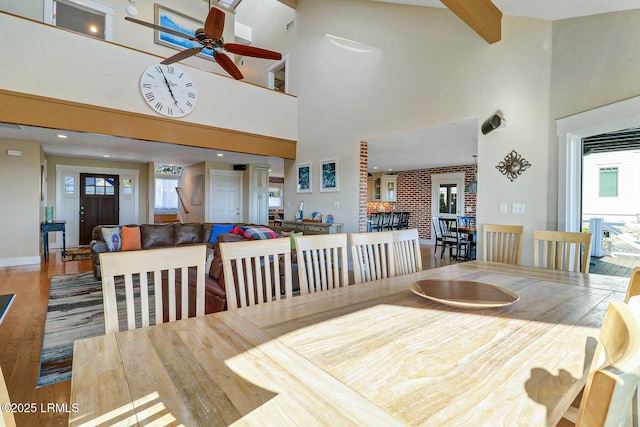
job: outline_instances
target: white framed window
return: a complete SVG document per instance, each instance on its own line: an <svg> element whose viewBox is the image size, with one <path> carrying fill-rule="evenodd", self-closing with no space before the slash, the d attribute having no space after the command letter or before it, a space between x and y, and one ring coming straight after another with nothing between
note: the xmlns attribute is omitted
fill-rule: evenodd
<svg viewBox="0 0 640 427"><path fill-rule="evenodd" d="M44 22L53 25L106 40L112 40L113 15L114 11L112 6L93 0L44 0Z"/></svg>
<svg viewBox="0 0 640 427"><path fill-rule="evenodd" d="M618 197L618 167L603 167L599 169L599 197Z"/></svg>
<svg viewBox="0 0 640 427"><path fill-rule="evenodd" d="M178 208L178 194L176 190L179 180L179 176L165 175L155 175L155 195L154 212L177 212Z"/></svg>
<svg viewBox="0 0 640 427"><path fill-rule="evenodd" d="M268 189L269 194L268 207L274 209L278 209L282 208L283 203L282 202L282 188L278 187L272 187Z"/></svg>
<svg viewBox="0 0 640 427"><path fill-rule="evenodd" d="M172 165L156 165L155 170L155 187L154 212L159 213L177 213L179 205L179 197L177 189L181 175L184 167Z"/></svg>

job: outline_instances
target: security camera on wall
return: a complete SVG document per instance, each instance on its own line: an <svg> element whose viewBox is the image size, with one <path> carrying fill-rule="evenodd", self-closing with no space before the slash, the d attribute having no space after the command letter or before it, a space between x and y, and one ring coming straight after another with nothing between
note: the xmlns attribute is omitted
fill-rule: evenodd
<svg viewBox="0 0 640 427"><path fill-rule="evenodd" d="M506 127L506 120L499 115L495 114L487 119L482 125L481 129L483 134L485 135L491 132L500 127Z"/></svg>

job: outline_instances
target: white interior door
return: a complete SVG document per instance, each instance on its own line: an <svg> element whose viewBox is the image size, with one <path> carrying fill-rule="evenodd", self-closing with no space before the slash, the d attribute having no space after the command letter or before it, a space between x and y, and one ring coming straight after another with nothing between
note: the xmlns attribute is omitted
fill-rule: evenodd
<svg viewBox="0 0 640 427"><path fill-rule="evenodd" d="M211 222L226 223L234 223L241 222L242 214L242 198L243 176L242 171L232 171L210 170L210 185L211 191L210 196L210 208Z"/></svg>

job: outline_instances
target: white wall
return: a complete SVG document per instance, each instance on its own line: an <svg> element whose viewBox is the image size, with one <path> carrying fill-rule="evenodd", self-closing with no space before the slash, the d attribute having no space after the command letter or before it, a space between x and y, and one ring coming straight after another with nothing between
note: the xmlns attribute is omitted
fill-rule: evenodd
<svg viewBox="0 0 640 427"><path fill-rule="evenodd" d="M42 214L40 200L41 183L40 178L41 153L39 144L34 141L0 139L0 170L3 177L0 181L0 198L3 202L3 208L0 212L0 223L3 224L2 237L3 243L0 247L0 267L15 265L36 264L40 262L40 219ZM8 150L21 152L21 156L8 156Z"/></svg>
<svg viewBox="0 0 640 427"><path fill-rule="evenodd" d="M396 5L368 1L302 0L296 12L297 38L290 57L293 93L299 96L299 133L297 162L313 162L313 195L295 194L294 165L286 172L286 218L292 217L301 199L305 201L305 212L333 213L337 222L344 222L346 232L357 231L358 199L359 142L370 137L391 134L477 116L481 122L500 109L509 123L507 127L485 136L479 135L479 170L478 217L480 222L525 223L531 228L546 225L548 220L546 188L550 187L548 158L549 98L551 59L551 22L506 16L503 20L503 41L490 46L448 10ZM522 154L534 165L512 184L493 167L513 148ZM318 193L318 160L339 157L340 193ZM333 44L326 33L371 46L369 53L360 53L343 49ZM526 203L525 215L499 214L500 201Z"/></svg>
<svg viewBox="0 0 640 427"><path fill-rule="evenodd" d="M553 42L552 83L550 93L550 108L551 120L561 119L562 132L570 132L590 136L603 131L613 131L640 123L640 103L629 100L640 95L640 82L636 76L640 65L640 45L637 40L640 35L640 10L626 11L558 21L553 22ZM551 147L549 163L559 165L553 172L552 181L566 183L557 173L565 174L567 168L563 159L559 159L559 151L567 145L565 141L560 148L554 126L549 137ZM558 198L558 188L550 188L548 207L550 218L559 211L563 216L559 223L562 227L571 220L564 218L565 209L556 202L565 203L564 188ZM550 228L558 226L558 222L551 222ZM578 207L576 202L569 211Z"/></svg>
<svg viewBox="0 0 640 427"><path fill-rule="evenodd" d="M151 115L156 115L144 101L139 88L139 77L147 67L160 62L160 58L120 46L7 15L0 14L0 51L4 65L0 72L0 89L26 93ZM191 76L198 90L198 102L194 111L180 120L228 129L295 140L297 136L297 99L270 90L198 69L182 65L183 69ZM24 54L36 50L38 54ZM33 40L39 40L36 47Z"/></svg>
<svg viewBox="0 0 640 427"><path fill-rule="evenodd" d="M288 52L296 36L296 29L286 32L286 24L295 18L295 10L275 0L243 0L238 7L236 13L236 22L251 27L253 36L251 46L274 50L284 54ZM244 64L239 66L246 80L267 87L267 70L270 66L279 61L274 61L244 57Z"/></svg>
<svg viewBox="0 0 640 427"><path fill-rule="evenodd" d="M159 3L166 7L201 21L205 21L208 11L208 2L202 1L169 0L160 2L148 1L132 3L127 0L109 0L100 2L113 8L113 42L162 56L166 58L178 52L177 50L154 43L154 30L131 22L125 21L124 17L129 16L126 12L126 7L130 5L135 7L138 11L137 19L151 23L155 23L154 18L154 4ZM0 0L0 9L43 22L48 22L44 16L44 0ZM222 75L228 75L219 65L213 61L197 57L193 57L183 61L183 63L213 71ZM223 36L228 41L234 41L234 15L227 12ZM72 2L82 3L82 0L68 0Z"/></svg>

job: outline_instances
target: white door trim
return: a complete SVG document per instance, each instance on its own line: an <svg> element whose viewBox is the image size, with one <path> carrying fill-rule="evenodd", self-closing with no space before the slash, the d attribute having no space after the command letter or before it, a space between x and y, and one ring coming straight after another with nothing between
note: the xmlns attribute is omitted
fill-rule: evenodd
<svg viewBox="0 0 640 427"><path fill-rule="evenodd" d="M267 67L268 86L266 86L270 89L275 89L275 70L283 64L285 65L285 93L289 93L289 61L288 63L289 58L288 53L284 53L281 60L274 63Z"/></svg>
<svg viewBox="0 0 640 427"><path fill-rule="evenodd" d="M78 221L80 190L80 184L79 179L80 173L99 174L113 174L119 176L119 196L120 200L127 199L133 199L128 212L123 212L123 204L120 204L119 223L122 224L122 218L131 218L135 219L134 223L139 223L139 170L119 169L64 165L59 165L56 165L56 201L54 213L56 219L62 219L67 221L66 232L66 244L68 247L73 246L77 246L79 242L79 227ZM73 194L65 193L65 187L64 176L72 174L75 178L75 190ZM133 178L132 194L125 197L123 180L127 178ZM62 243L60 238L55 241L50 243L50 247L55 248L62 248ZM72 205L64 209L63 196L72 199Z"/></svg>
<svg viewBox="0 0 640 427"><path fill-rule="evenodd" d="M465 210L464 201L464 188L465 172L456 172L454 173L449 173L431 174L431 179L432 205L431 210L432 216L455 217L462 214ZM439 193L438 189L440 183L455 183L457 187L458 195L457 199L456 214L440 214L438 209L439 203Z"/></svg>
<svg viewBox="0 0 640 427"><path fill-rule="evenodd" d="M581 231L582 152L582 139L587 137L617 130L640 126L640 97L636 97L556 120L559 153L558 162L558 230L563 231Z"/></svg>

